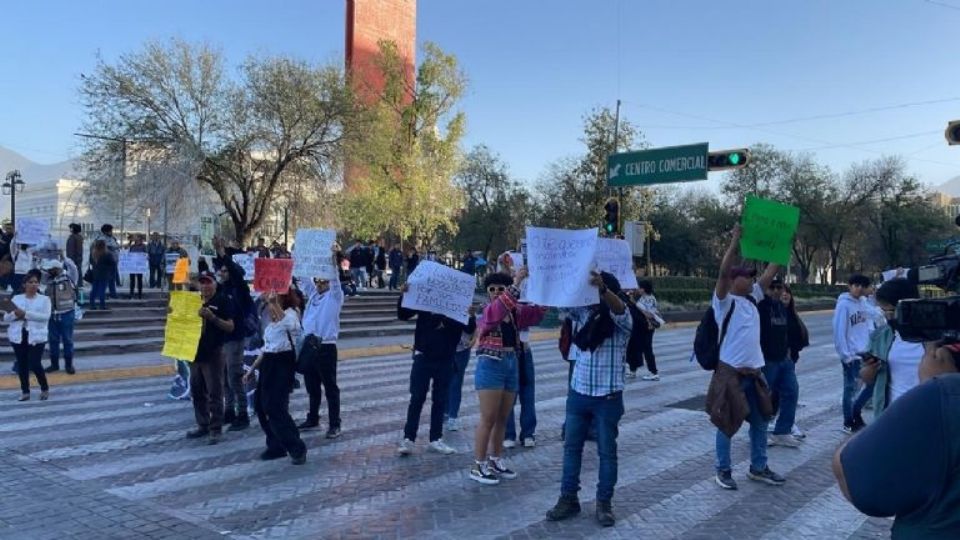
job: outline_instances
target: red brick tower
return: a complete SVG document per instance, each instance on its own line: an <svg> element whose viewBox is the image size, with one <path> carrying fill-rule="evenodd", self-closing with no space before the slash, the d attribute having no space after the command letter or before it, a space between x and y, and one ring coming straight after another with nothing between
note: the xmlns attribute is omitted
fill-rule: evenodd
<svg viewBox="0 0 960 540"><path fill-rule="evenodd" d="M416 42L416 0L346 0L346 68L358 91L365 100L375 99L377 95L383 88L383 78L374 61L379 53L378 40L390 40L394 42L401 57L405 59L408 80L414 82Z"/></svg>

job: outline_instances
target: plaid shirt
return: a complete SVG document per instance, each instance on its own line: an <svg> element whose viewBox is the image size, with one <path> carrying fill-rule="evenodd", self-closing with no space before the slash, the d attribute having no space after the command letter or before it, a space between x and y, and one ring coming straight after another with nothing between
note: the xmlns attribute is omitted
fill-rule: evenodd
<svg viewBox="0 0 960 540"><path fill-rule="evenodd" d="M624 378L627 345L630 337L633 323L629 309L620 315L610 312L615 324L614 334L606 340L593 352L580 350L575 344L571 344L570 359L575 362L573 374L570 385L571 389L581 394L592 396L604 396L623 390L625 385ZM565 314L573 323L573 335L575 335L588 319L591 309L586 307L565 310Z"/></svg>

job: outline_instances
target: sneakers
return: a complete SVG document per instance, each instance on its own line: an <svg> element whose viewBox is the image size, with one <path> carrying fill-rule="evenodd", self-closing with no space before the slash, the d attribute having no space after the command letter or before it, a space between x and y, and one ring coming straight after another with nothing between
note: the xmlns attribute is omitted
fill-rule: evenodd
<svg viewBox="0 0 960 540"><path fill-rule="evenodd" d="M854 433L854 430L853 426L845 424L841 429L841 431L848 435Z"/></svg>
<svg viewBox="0 0 960 540"><path fill-rule="evenodd" d="M595 515L597 522L604 527L610 527L614 525L616 520L612 510L612 505L611 501L597 501Z"/></svg>
<svg viewBox="0 0 960 540"><path fill-rule="evenodd" d="M328 439L335 439L340 437L342 432L340 427L330 427L326 433L325 438Z"/></svg>
<svg viewBox="0 0 960 540"><path fill-rule="evenodd" d="M196 439L204 437L210 433L207 428L201 428L199 427L186 433L186 439Z"/></svg>
<svg viewBox="0 0 960 540"><path fill-rule="evenodd" d="M490 466L499 477L507 479L514 479L517 477L517 473L511 469L509 467L505 458L499 457L493 457L491 456L489 460Z"/></svg>
<svg viewBox="0 0 960 540"><path fill-rule="evenodd" d="M718 471L715 478L716 483L722 488L728 490L737 490L738 488L736 481L732 477L732 473L728 470L723 471Z"/></svg>
<svg viewBox="0 0 960 540"><path fill-rule="evenodd" d="M442 439L438 439L438 440L430 442L428 446L428 451L434 452L446 455L448 455L456 453L456 450L452 447L446 444Z"/></svg>
<svg viewBox="0 0 960 540"><path fill-rule="evenodd" d="M642 380L647 381L659 381L660 379L659 374L647 374L642 377Z"/></svg>
<svg viewBox="0 0 960 540"><path fill-rule="evenodd" d="M768 436L768 446L781 446L793 448L799 448L801 445L801 441L790 434L773 434Z"/></svg>
<svg viewBox="0 0 960 540"><path fill-rule="evenodd" d="M491 467L488 462L475 462L470 472L470 478L479 483L486 485L496 485L500 483L500 479L496 473Z"/></svg>
<svg viewBox="0 0 960 540"><path fill-rule="evenodd" d="M804 431L795 424L794 423L791 430L791 434L796 438L801 439L805 439L806 435Z"/></svg>
<svg viewBox="0 0 960 540"><path fill-rule="evenodd" d="M299 430L308 430L317 428L319 425L319 420L308 420L310 419L304 421L297 426Z"/></svg>
<svg viewBox="0 0 960 540"><path fill-rule="evenodd" d="M535 438L531 437L527 437L529 438L525 438L521 439L521 446L525 448L533 448L537 445L536 444Z"/></svg>
<svg viewBox="0 0 960 540"><path fill-rule="evenodd" d="M517 447L516 446L516 442L515 440L505 439L503 442L503 448L509 449Z"/></svg>
<svg viewBox="0 0 960 540"><path fill-rule="evenodd" d="M220 442L222 438L222 434L219 432L210 431L207 443L209 445L215 445Z"/></svg>
<svg viewBox="0 0 960 540"><path fill-rule="evenodd" d="M636 379L637 377L637 373L634 371L628 371L625 376L627 380L628 379Z"/></svg>
<svg viewBox="0 0 960 540"><path fill-rule="evenodd" d="M236 415L235 419L229 425L228 431L238 431L249 428L250 422L249 418L246 414Z"/></svg>
<svg viewBox="0 0 960 540"><path fill-rule="evenodd" d="M444 431L455 432L461 430L461 424L459 418L448 418L444 425Z"/></svg>
<svg viewBox="0 0 960 540"><path fill-rule="evenodd" d="M858 432L867 426L861 415L858 415L854 417L852 426L851 427L853 433Z"/></svg>
<svg viewBox="0 0 960 540"><path fill-rule="evenodd" d="M549 521L561 521L578 515L581 511L581 507L577 496L575 494L571 495L561 495L558 500L555 506L546 513L546 519Z"/></svg>
<svg viewBox="0 0 960 540"><path fill-rule="evenodd" d="M756 471L751 467L747 474L747 477L752 480L764 483L773 486L782 486L785 482L785 478L770 470L769 467L765 467L763 471Z"/></svg>
<svg viewBox="0 0 960 540"><path fill-rule="evenodd" d="M414 451L415 443L409 439L404 438L399 445L397 449L397 454L403 456L409 455Z"/></svg>

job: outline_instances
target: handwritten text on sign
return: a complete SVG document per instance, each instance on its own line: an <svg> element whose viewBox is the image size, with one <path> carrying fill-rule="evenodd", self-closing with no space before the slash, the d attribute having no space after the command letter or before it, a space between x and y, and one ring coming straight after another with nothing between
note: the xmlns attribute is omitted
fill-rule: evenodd
<svg viewBox="0 0 960 540"><path fill-rule="evenodd" d="M19 244L36 245L40 244L48 238L49 234L49 224L47 220L42 218L26 218L22 217L16 219L15 230L16 237Z"/></svg>
<svg viewBox="0 0 960 540"><path fill-rule="evenodd" d="M166 321L164 346L161 354L168 357L192 362L195 358L200 339L202 328L202 321L199 315L199 311L202 306L202 300L198 293L183 291L170 291L170 311Z"/></svg>
<svg viewBox="0 0 960 540"><path fill-rule="evenodd" d="M255 264L254 290L258 292L277 292L281 294L286 294L292 283L293 259L279 259L257 258L254 263Z"/></svg>
<svg viewBox="0 0 960 540"><path fill-rule="evenodd" d="M589 285L589 272L593 267L597 241L597 229L568 230L532 227L526 227L529 277L526 284L525 298L531 302L539 305L559 307L577 307L595 304L598 300L598 293L596 288Z"/></svg>
<svg viewBox="0 0 960 540"><path fill-rule="evenodd" d="M304 278L319 278L329 280L336 280L339 275L333 259L332 245L335 241L336 234L334 230L316 229L299 229L296 233L293 257L294 261L293 275Z"/></svg>
<svg viewBox="0 0 960 540"><path fill-rule="evenodd" d="M147 275L149 272L149 267L147 253L141 252L130 252L126 250L121 250L119 256L118 269L118 273L122 275L134 274Z"/></svg>
<svg viewBox="0 0 960 540"><path fill-rule="evenodd" d="M635 273L633 269L631 247L626 240L603 238L598 238L596 250L594 255L598 270L610 273L616 277L623 289L636 289L638 285Z"/></svg>
<svg viewBox="0 0 960 540"><path fill-rule="evenodd" d="M741 252L744 258L786 265L790 262L793 239L799 223L799 208L773 201L759 198L751 195L746 198L742 219Z"/></svg>
<svg viewBox="0 0 960 540"><path fill-rule="evenodd" d="M431 261L422 261L407 281L409 289L403 296L402 304L405 308L439 314L466 324L469 318L468 311L473 299L476 282L473 276Z"/></svg>

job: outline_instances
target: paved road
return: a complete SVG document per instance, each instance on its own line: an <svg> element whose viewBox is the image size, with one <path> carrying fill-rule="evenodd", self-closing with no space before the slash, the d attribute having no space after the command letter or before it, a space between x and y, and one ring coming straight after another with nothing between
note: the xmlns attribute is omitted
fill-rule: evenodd
<svg viewBox="0 0 960 540"><path fill-rule="evenodd" d="M461 451L452 457L425 453L427 414L423 417L417 454L403 459L394 454L405 412L409 358L401 355L345 361L340 367L345 435L332 443L315 430L304 435L310 450L307 466L293 467L285 460L262 463L256 459L264 440L256 426L241 434L229 433L222 444L211 447L181 438L193 421L190 403L164 401L168 380L143 379L54 388L51 401L20 404L4 397L0 409L0 538L34 539L49 538L528 538L887 538L890 521L864 518L841 498L829 468L831 454L844 437L840 430L841 373L832 352L828 315L808 316L814 340L799 366L802 404L797 421L809 434L802 449L771 448L770 466L789 478L786 487L775 488L753 484L744 478L748 457L745 430L734 441L735 476L742 486L738 492L722 492L712 481L714 432L700 406L709 375L687 361L693 328L660 331L655 340L663 381L630 383L626 391L626 412L619 437L620 475L613 506L619 518L616 528L600 530L592 518L597 461L589 443L583 466L585 515L561 524L545 523L543 515L557 497L562 463L559 427L562 421L567 370L552 342L536 343L538 430L537 448L514 450L510 456L520 477L490 488L467 479L472 430L448 434L447 441ZM471 428L478 417L470 376L462 416ZM306 397L298 390L291 408L301 418Z"/></svg>

